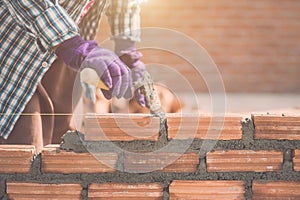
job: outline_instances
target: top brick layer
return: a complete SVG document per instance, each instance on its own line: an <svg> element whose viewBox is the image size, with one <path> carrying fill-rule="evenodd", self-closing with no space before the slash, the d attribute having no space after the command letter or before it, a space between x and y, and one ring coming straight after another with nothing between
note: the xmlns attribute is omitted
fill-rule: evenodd
<svg viewBox="0 0 300 200"><path fill-rule="evenodd" d="M85 117L85 140L98 140L121 141L144 140L158 140L160 124L159 118L153 116L148 114L117 114L113 114L89 115Z"/></svg>
<svg viewBox="0 0 300 200"><path fill-rule="evenodd" d="M159 118L153 116L148 114L106 114L96 115L86 115L85 122L85 140L100 140L121 141L144 140L152 140L156 141L158 140L160 124ZM167 115L168 131L168 135L169 139L189 139L194 138L203 139L226 140L233 140L242 139L242 126L241 124L242 116L238 115L215 116L213 117L207 115L187 114L176 113Z"/></svg>
<svg viewBox="0 0 300 200"><path fill-rule="evenodd" d="M207 115L187 114L183 115L179 113L173 114L168 114L167 123L168 121L168 133L170 139L190 139L194 138L203 139L226 140L231 140L242 139L242 128L241 121L243 117L239 115L235 115L217 116L212 117Z"/></svg>
<svg viewBox="0 0 300 200"><path fill-rule="evenodd" d="M30 171L31 166L31 162L34 156L35 152L35 147L32 145L0 145L0 173L29 173Z"/></svg>
<svg viewBox="0 0 300 200"><path fill-rule="evenodd" d="M264 139L285 140L300 140L300 116L298 115L280 115L260 114L253 114L252 117L255 127L255 131L254 138L257 139Z"/></svg>

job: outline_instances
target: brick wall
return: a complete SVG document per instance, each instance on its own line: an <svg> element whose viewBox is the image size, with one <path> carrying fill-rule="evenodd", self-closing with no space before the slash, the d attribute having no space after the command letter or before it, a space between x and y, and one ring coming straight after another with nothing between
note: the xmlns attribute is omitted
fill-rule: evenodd
<svg viewBox="0 0 300 200"><path fill-rule="evenodd" d="M300 2L293 0L282 1L278 0L215 0L211 1L203 0L175 0L171 1L150 0L142 6L142 27L158 27L167 28L179 31L191 37L204 47L212 57L216 63L222 75L227 92L300 92L300 79L297 77L300 72L300 42L299 38L300 32ZM195 79L189 65L185 62L167 53L158 51L145 51L144 62L152 62L165 64L176 68L194 84L203 85L198 89L202 92L206 91L205 84L202 79ZM102 28L98 36L100 41L107 37L109 30L104 19ZM180 88L180 84L173 78L168 79L168 74L165 74L161 79L167 79L167 84L178 87L184 91L185 88ZM156 35L149 37L146 39L153 40L168 41L168 36ZM181 49L190 48L179 42L174 40L175 48ZM188 49L192 58L200 55Z"/></svg>
<svg viewBox="0 0 300 200"><path fill-rule="evenodd" d="M0 199L129 199L215 199L300 199L300 115L282 115L260 114L246 115L228 114L223 118L218 116L169 114L167 126L160 126L156 118L151 119L148 115L128 115L126 119L123 115L106 115L86 116L86 122L94 127L87 130L84 135L77 132L70 132L65 135L61 145L55 144L46 146L41 153L36 154L34 146L26 145L0 145ZM98 133L103 137L89 137L89 134L95 136L97 122L104 122L111 125L111 132L107 129L98 129ZM154 139L149 133L158 134L152 130L160 129L159 136ZM125 132L131 136L129 141L123 134L126 128L131 127ZM220 128L220 121L224 126ZM106 138L110 134L115 136Z"/></svg>

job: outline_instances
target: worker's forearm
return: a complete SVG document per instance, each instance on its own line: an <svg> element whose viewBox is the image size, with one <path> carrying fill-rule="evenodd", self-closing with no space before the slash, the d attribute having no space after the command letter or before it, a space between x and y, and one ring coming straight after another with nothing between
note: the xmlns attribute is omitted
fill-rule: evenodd
<svg viewBox="0 0 300 200"><path fill-rule="evenodd" d="M109 0L110 3L106 13L110 26L112 37L114 40L115 38L136 41L140 41L140 5L139 1L125 0Z"/></svg>

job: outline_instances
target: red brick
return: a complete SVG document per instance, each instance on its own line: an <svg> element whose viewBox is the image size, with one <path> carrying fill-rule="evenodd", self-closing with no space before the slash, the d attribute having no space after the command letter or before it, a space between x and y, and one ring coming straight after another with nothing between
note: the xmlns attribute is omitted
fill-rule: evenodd
<svg viewBox="0 0 300 200"><path fill-rule="evenodd" d="M91 184L88 189L88 200L99 199L124 200L141 200L139 199L148 200L161 200L163 196L163 187L161 184L155 183L138 183L134 184L122 183L109 183L105 184Z"/></svg>
<svg viewBox="0 0 300 200"><path fill-rule="evenodd" d="M116 165L118 158L118 154L110 152L92 153L94 154L86 153L77 153L64 151L59 149L59 145L47 145L42 152L42 171L46 173L94 173L115 172Z"/></svg>
<svg viewBox="0 0 300 200"><path fill-rule="evenodd" d="M79 184L50 184L28 183L20 183L11 182L7 183L7 192L9 199L20 200L27 200L31 199L46 200L52 199L59 200L66 200L64 199L73 200L80 200L81 198L82 186Z"/></svg>
<svg viewBox="0 0 300 200"><path fill-rule="evenodd" d="M0 173L29 173L30 171L31 165L31 161L32 161L35 154L35 147L32 145L0 145Z"/></svg>
<svg viewBox="0 0 300 200"><path fill-rule="evenodd" d="M294 115L295 116L290 115L284 116L280 115L258 114L256 115L252 115L252 117L254 121L255 127L255 131L254 138L257 139L265 139L286 140L300 140L300 116Z"/></svg>
<svg viewBox="0 0 300 200"><path fill-rule="evenodd" d="M230 200L240 200L245 199L244 194L244 185L243 181L204 181L180 180L176 180L171 183L169 188L170 196L170 200L184 199L195 200L225 200L223 199Z"/></svg>
<svg viewBox="0 0 300 200"><path fill-rule="evenodd" d="M294 159L293 157L294 169L296 171L300 171L300 150L298 149L294 151Z"/></svg>
<svg viewBox="0 0 300 200"><path fill-rule="evenodd" d="M283 153L278 151L268 151L260 150L262 151L244 150L233 150L223 151L219 150L221 151L216 151L207 153L207 170L210 172L219 172L217 171L226 172L232 172L236 171L241 172L252 171L257 172L272 171L276 171L281 169L283 161Z"/></svg>
<svg viewBox="0 0 300 200"><path fill-rule="evenodd" d="M194 114L187 114L183 115L179 113L173 114L168 114L168 129L169 139L188 139L192 138L205 139L230 140L238 139L242 139L242 127L241 123L242 117L240 116L226 116L214 117L202 115L203 116L198 116Z"/></svg>
<svg viewBox="0 0 300 200"><path fill-rule="evenodd" d="M125 171L130 172L150 172L154 171L171 172L183 173L187 172L191 173L196 172L199 164L198 154L194 153L180 154L176 153L158 152L145 153L139 152L141 153L125 153L125 158L124 167Z"/></svg>
<svg viewBox="0 0 300 200"><path fill-rule="evenodd" d="M86 116L85 121L85 140L100 140L121 141L144 140L158 140L159 134L160 123L159 118L146 114L102 114L100 115L90 115Z"/></svg>
<svg viewBox="0 0 300 200"><path fill-rule="evenodd" d="M253 200L264 200L268 199L277 200L296 200L300 199L300 182L296 182L278 181L254 181L252 185L252 188Z"/></svg>

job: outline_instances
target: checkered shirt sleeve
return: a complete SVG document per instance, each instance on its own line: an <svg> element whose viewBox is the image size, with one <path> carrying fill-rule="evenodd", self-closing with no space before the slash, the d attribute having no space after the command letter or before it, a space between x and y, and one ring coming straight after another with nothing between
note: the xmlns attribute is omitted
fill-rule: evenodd
<svg viewBox="0 0 300 200"><path fill-rule="evenodd" d="M56 57L49 49L63 41L78 34L78 27L61 6L49 0L38 1L24 0L0 0L0 125L0 136L6 139L9 135L20 115L23 111L26 105L31 98L37 86L44 74L54 61Z"/></svg>
<svg viewBox="0 0 300 200"><path fill-rule="evenodd" d="M80 35L86 40L94 40L96 35L98 31L98 27L100 23L101 19L102 16L107 6L107 0L94 0L94 4L93 5L89 10L83 19L79 24L80 30Z"/></svg>
<svg viewBox="0 0 300 200"><path fill-rule="evenodd" d="M83 39L90 40L94 39L97 33L99 24L103 13L107 14L109 24L111 32L111 38L128 39L134 41L140 41L140 4L146 0L95 0L94 4L88 12L81 23L79 24L80 28L80 35L85 38Z"/></svg>
<svg viewBox="0 0 300 200"><path fill-rule="evenodd" d="M112 39L116 38L121 39L128 39L134 41L140 41L140 4L146 0L110 0L108 8L106 12L110 26L111 33L111 37Z"/></svg>
<svg viewBox="0 0 300 200"><path fill-rule="evenodd" d="M72 37L76 34L78 34L78 29L75 23L65 11L57 2L53 3L49 0L40 1L28 0L24 1L18 0L5 0L10 9L10 11L15 17L18 21L21 24L30 32L40 39L41 44L44 48L48 50L59 44L63 41Z"/></svg>

